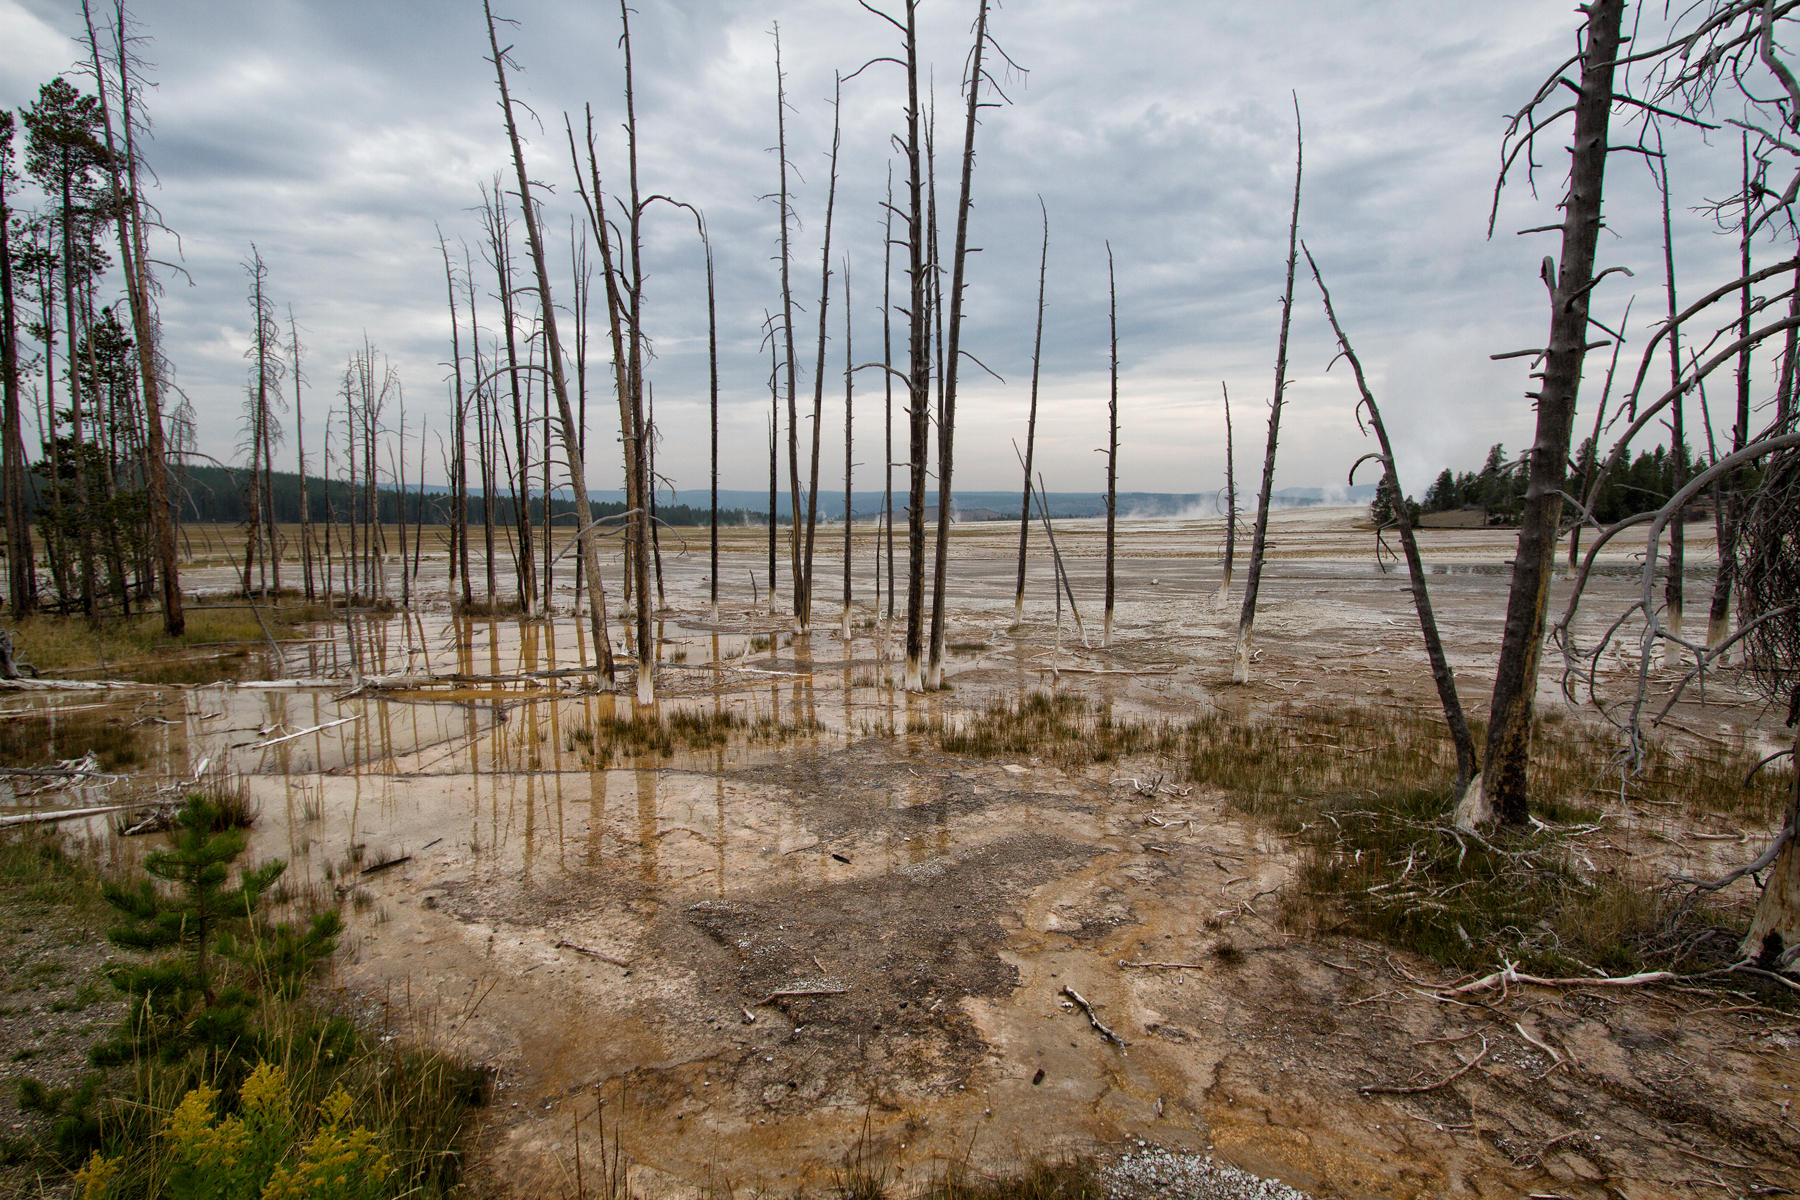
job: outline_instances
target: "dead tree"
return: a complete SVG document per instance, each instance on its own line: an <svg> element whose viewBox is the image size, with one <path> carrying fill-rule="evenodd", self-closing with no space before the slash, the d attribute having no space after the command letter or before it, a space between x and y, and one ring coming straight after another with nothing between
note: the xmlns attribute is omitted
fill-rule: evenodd
<svg viewBox="0 0 1800 1200"><path fill-rule="evenodd" d="M844 369L845 402L844 551L843 555L841 636L847 647L851 635L853 515L853 361L850 263L846 254L843 269L845 352Z"/></svg>
<svg viewBox="0 0 1800 1200"><path fill-rule="evenodd" d="M449 569L451 576L460 578L462 606L469 607L473 602L467 527L468 486L467 463L467 443L468 401L464 384L460 346L460 323L457 312L455 282L447 247L440 230L439 242L444 264L449 312L452 326L454 439L452 448L453 544Z"/></svg>
<svg viewBox="0 0 1800 1200"><path fill-rule="evenodd" d="M806 496L807 504L802 565L803 582L796 584L796 630L806 632L811 624L814 549L817 519L823 397L827 342L827 320L831 280L830 255L837 180L837 167L840 139L841 77L835 77L833 106L834 118L829 180L821 261L821 286L809 472ZM796 510L795 521L798 530L799 515Z"/></svg>
<svg viewBox="0 0 1800 1200"><path fill-rule="evenodd" d="M8 188L16 182L13 140L15 124L11 110L0 110L0 481L3 485L5 522L7 530L8 594L11 617L19 621L38 608L34 547L28 512L26 483L27 465L22 419L22 398L17 339L19 323L15 297L12 238L12 211L8 199Z"/></svg>
<svg viewBox="0 0 1800 1200"><path fill-rule="evenodd" d="M100 102L110 198L133 325L145 426L146 491L165 633L179 638L186 629L180 583L175 506L169 488L170 455L163 415L162 368L159 350L160 323L154 307L155 281L148 252L147 221L139 185L140 157L135 143L141 122L134 112L133 56L125 0L115 0L112 67L116 71L118 123L115 128L107 78L88 0L84 0L83 13Z"/></svg>
<svg viewBox="0 0 1800 1200"><path fill-rule="evenodd" d="M972 203L972 179L975 156L975 137L985 75L983 65L988 39L988 0L979 0L969 71L965 83L967 94L965 130L953 257L947 334L941 371L943 391L939 433L938 512L934 570L930 662L930 686L941 685L946 619L946 595L951 512L953 505L953 472L957 390L962 352L961 340L968 243L968 226Z"/></svg>
<svg viewBox="0 0 1800 1200"><path fill-rule="evenodd" d="M1667 157L1661 150L1661 137L1658 133L1658 157L1652 160L1655 166L1660 195L1665 275L1666 312L1669 323L1668 344L1671 387L1679 385L1682 373L1680 358L1680 329L1675 323L1678 314L1677 293L1670 206L1670 190ZM1678 635L1683 625L1685 552L1685 523L1678 519L1669 524L1669 557L1665 588L1666 621ZM1678 393L1670 408L1670 456L1673 461L1674 483L1677 488L1685 483L1689 462L1685 436L1683 395Z"/></svg>
<svg viewBox="0 0 1800 1200"><path fill-rule="evenodd" d="M857 0L864 9L891 25L901 34L904 58L888 60L904 66L907 87L906 133L900 147L908 163L907 247L909 279L909 346L907 371L909 446L908 539L906 657L904 685L908 691L923 691L924 505L930 414L930 348L927 302L925 215L923 205L916 0L903 0L904 20L897 19L873 7L867 0ZM940 506L947 501L946 488L939 486Z"/></svg>
<svg viewBox="0 0 1800 1200"><path fill-rule="evenodd" d="M1553 556L1557 545L1573 418L1589 336L1589 313L1598 238L1623 0L1594 0L1587 6L1580 83L1575 101L1569 189L1563 209L1561 262L1545 257L1544 280L1552 295L1551 324L1536 401L1537 423L1490 714L1483 793L1502 822L1523 825L1528 819L1530 731ZM1513 121L1511 139L1523 139L1527 148L1539 127L1537 106L1561 90L1560 71ZM1466 814L1474 824L1487 816L1485 805Z"/></svg>
<svg viewBox="0 0 1800 1200"><path fill-rule="evenodd" d="M802 560L800 484L796 360L793 318L790 223L792 216L788 178L789 163L786 150L785 117L788 107L785 92L785 75L782 68L779 23L772 26L777 80L777 144L779 183L778 198L780 227L780 269L782 300L781 335L785 344L785 396L786 402L789 491L792 520L789 540L790 574L794 590L793 605L797 624L810 606L809 584ZM770 587L773 596L774 582L771 573ZM770 519L775 521L772 505Z"/></svg>
<svg viewBox="0 0 1800 1200"><path fill-rule="evenodd" d="M1455 747L1458 766L1453 791L1459 803L1480 769L1471 731L1459 699L1453 671L1448 664L1431 605L1425 571L1413 527L1411 511L1398 477L1392 447L1375 398L1370 391L1360 362L1333 309L1330 294L1309 249L1305 254L1322 297L1326 316L1338 341L1341 355L1350 365L1360 397L1358 411L1359 425L1366 414L1368 427L1374 431L1380 448L1376 454L1366 455L1351 467L1350 481L1353 485L1356 467L1371 457L1380 464L1387 487L1394 498L1394 520L1408 567L1412 592L1435 685Z"/></svg>
<svg viewBox="0 0 1800 1200"><path fill-rule="evenodd" d="M581 435L569 401L555 310L530 187L505 76L506 56L498 45L493 16L485 0L484 11L505 122L535 272L552 390L557 404L560 429L579 526L577 541L585 575L591 590L590 621L598 668L610 684L614 676L613 656L606 626L604 585L599 570L598 541L594 526L581 448ZM653 678L640 669L638 685L639 699L648 701Z"/></svg>
<svg viewBox="0 0 1800 1200"><path fill-rule="evenodd" d="M1286 383L1287 354L1297 256L1297 235L1303 159L1303 141L1297 95L1294 101L1296 120L1296 162L1294 194L1289 233L1289 250L1277 350L1274 391L1271 403L1264 463L1244 598L1240 614L1234 659L1233 678L1236 683L1248 683L1253 652L1253 630L1266 544L1268 519L1278 442L1279 424Z"/></svg>
<svg viewBox="0 0 1800 1200"><path fill-rule="evenodd" d="M307 481L308 477L304 438L301 354L302 348L297 332L297 324L291 304L289 310L289 346L294 386L294 418L296 438L296 457L304 597L309 604L315 600L316 590L312 525Z"/></svg>
<svg viewBox="0 0 1800 1200"><path fill-rule="evenodd" d="M1116 467L1118 435L1118 352L1116 306L1116 288L1112 250L1108 241L1107 248L1109 274L1109 342L1110 346L1109 437L1107 453L1106 528L1105 540L1103 646L1111 646L1115 601L1116 489L1117 480Z"/></svg>
<svg viewBox="0 0 1800 1200"><path fill-rule="evenodd" d="M1749 432L1752 346L1749 341L1754 303L1751 290L1751 240L1753 225L1753 195L1750 185L1748 132L1741 138L1743 210L1739 228L1740 276L1738 336L1742 344L1738 354L1735 384L1736 409L1730 446L1735 453L1744 447ZM1709 640L1715 643L1723 639L1730 624L1731 598L1736 566L1735 549L1740 515L1745 503L1744 476L1741 470L1721 480L1717 489L1715 515L1719 553L1717 573L1709 611Z"/></svg>
<svg viewBox="0 0 1800 1200"><path fill-rule="evenodd" d="M1237 525L1237 497L1233 432L1228 389L1225 382L1221 380L1221 388L1224 405L1226 436L1226 513L1225 546L1220 585L1213 603L1223 604L1228 596L1233 580L1235 560Z"/></svg>
<svg viewBox="0 0 1800 1200"><path fill-rule="evenodd" d="M1049 233L1046 207L1040 194L1040 208L1043 224L1043 232L1040 256L1040 272L1033 349L1026 441L1023 459L1023 484L1014 604L1014 623L1020 623L1023 618L1028 544L1031 512L1032 480L1040 373Z"/></svg>
<svg viewBox="0 0 1800 1200"><path fill-rule="evenodd" d="M892 356L891 323L892 304L891 295L892 225L893 212L892 163L888 167L886 202L884 206L884 245L882 319L883 345L883 377L885 398L884 419L883 520L886 555L886 580L887 588L885 620L891 626L894 614L894 560L892 467L894 463L892 431L894 370Z"/></svg>

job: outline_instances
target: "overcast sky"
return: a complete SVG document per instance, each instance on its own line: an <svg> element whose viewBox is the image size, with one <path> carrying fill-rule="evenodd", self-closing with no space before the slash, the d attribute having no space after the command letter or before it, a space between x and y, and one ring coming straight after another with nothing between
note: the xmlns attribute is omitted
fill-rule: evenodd
<svg viewBox="0 0 1800 1200"><path fill-rule="evenodd" d="M1405 486L1421 494L1440 465L1477 467L1491 442L1517 452L1530 442L1529 360L1490 361L1489 354L1542 344L1549 317L1537 265L1558 239L1512 231L1555 222L1565 164L1547 153L1538 196L1509 185L1493 240L1485 232L1505 118L1576 45L1571 1L1316 0L1011 0L991 17L997 41L1028 74L1001 73L1011 105L986 111L978 135L965 346L1005 382L965 367L958 421L958 488L1015 488L1028 392L1042 197L1051 225L1038 458L1052 490L1103 488L1108 349L1106 241L1117 260L1122 488L1206 492L1223 483L1222 380L1232 388L1241 486L1252 487L1266 431L1293 172L1295 91L1306 126L1301 225L1396 436ZM136 5L148 68L157 205L179 239L158 247L187 273L165 273L164 347L199 415L201 449L232 459L248 370L247 254L260 247L280 312L292 304L307 352L308 450L314 461L345 358L366 337L390 358L405 386L408 439L429 425L434 476L449 423L449 327L435 227L469 243L484 290L475 213L480 184L510 167L477 0L162 0ZM723 486L766 487L767 356L760 343L764 310L779 310L773 26L779 22L790 103L789 158L797 166L794 268L802 397L811 398L833 75L899 49L892 29L848 0L640 0L633 27L644 187L702 207L714 241L720 290ZM551 194L552 261L566 265L574 199L562 115L594 104L608 186L624 184L619 13L607 5L508 0L518 96L539 116L526 153ZM663 206L647 219L646 329L653 339L660 471L685 488L704 488L707 477L704 262L690 218ZM845 86L834 269L848 254L857 361L879 357L883 193L905 94L901 72L878 64ZM1353 390L1301 262L1277 486L1333 486L1368 448L1353 418ZM1601 261L1634 269L1601 287L1595 313L1611 323L1636 288L1633 343L1662 304L1659 218L1643 159L1614 156ZM1736 137L1673 134L1678 264L1692 291L1730 276L1735 246L1690 208L1736 187ZM0 106L21 107L78 56L79 0L0 0ZM936 66L941 221L951 236L962 123L960 88L975 0L928 0L920 6L925 57ZM824 486L842 481L843 297L834 287L826 385ZM857 377L858 489L879 487L880 374ZM619 486L602 391L591 406L590 484Z"/></svg>

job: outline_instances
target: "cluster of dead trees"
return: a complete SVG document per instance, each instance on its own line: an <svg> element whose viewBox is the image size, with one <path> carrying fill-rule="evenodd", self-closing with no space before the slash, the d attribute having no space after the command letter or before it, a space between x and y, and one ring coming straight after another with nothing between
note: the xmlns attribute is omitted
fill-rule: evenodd
<svg viewBox="0 0 1800 1200"><path fill-rule="evenodd" d="M1584 7L1579 50L1556 68L1508 124L1497 191L1517 175L1539 171L1551 131L1568 130L1567 177L1559 222L1520 232L1559 237L1560 253L1545 255L1541 274L1551 305L1545 344L1496 356L1530 359L1537 430L1522 467L1518 544L1483 750L1479 758L1435 624L1407 504L1391 506L1405 552L1426 647L1457 753L1457 824L1471 828L1494 822L1523 826L1532 819L1530 742L1541 657L1547 644L1562 656L1565 691L1595 704L1622 732L1621 770L1635 770L1645 737L1712 670L1741 653L1750 678L1793 726L1800 717L1800 546L1795 519L1800 439L1794 399L1800 368L1800 245L1793 205L1800 192L1800 155L1788 134L1800 120L1800 88L1778 36L1796 20L1791 8L1756 0L1721 0L1684 10L1660 37L1624 37L1625 0L1594 0ZM1663 198L1663 317L1632 359L1622 357L1628 323L1609 324L1593 311L1604 282L1632 272L1599 262L1608 167L1624 154L1652 162ZM1715 133L1726 123L1739 130L1739 188L1712 213L1738 245L1738 274L1683 305L1677 299L1665 137ZM1712 890L1753 874L1764 889L1742 951L1747 960L1785 969L1800 959L1800 776L1784 821L1762 856L1720 880L1693 882ZM1604 614L1599 638L1585 643L1577 621L1598 552L1620 536L1642 545L1641 595L1625 612ZM1684 622L1684 514L1701 497L1710 497L1718 524L1719 568L1705 632L1687 632ZM1643 438L1665 433L1678 469L1670 492L1626 515L1609 514L1600 502ZM1391 494L1404 497L1379 409L1315 262L1313 272L1341 352L1356 378L1359 414L1378 439L1374 459ZM1595 408L1588 450L1572 463L1578 396L1594 350L1613 350ZM1706 383L1727 370L1735 374L1729 443L1715 443ZM1603 657L1626 637L1636 639L1636 668L1620 688L1603 667ZM1752 355L1761 346L1778 347L1776 385L1755 402ZM1550 589L1556 556L1567 540L1572 574L1562 612L1551 620ZM1694 404L1709 441L1707 457L1690 467L1683 452ZM1285 353L1280 351L1270 441L1272 455ZM1652 672L1672 671L1665 694L1652 700Z"/></svg>

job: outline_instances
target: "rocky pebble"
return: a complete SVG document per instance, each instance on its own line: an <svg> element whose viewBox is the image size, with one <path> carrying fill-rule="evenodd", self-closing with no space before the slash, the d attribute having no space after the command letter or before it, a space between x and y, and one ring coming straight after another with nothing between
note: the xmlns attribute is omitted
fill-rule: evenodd
<svg viewBox="0 0 1800 1200"><path fill-rule="evenodd" d="M1099 1175L1108 1200L1256 1200L1311 1200L1306 1194L1277 1181L1265 1179L1214 1159L1211 1155L1171 1150L1141 1142L1137 1147L1111 1156L1104 1161Z"/></svg>

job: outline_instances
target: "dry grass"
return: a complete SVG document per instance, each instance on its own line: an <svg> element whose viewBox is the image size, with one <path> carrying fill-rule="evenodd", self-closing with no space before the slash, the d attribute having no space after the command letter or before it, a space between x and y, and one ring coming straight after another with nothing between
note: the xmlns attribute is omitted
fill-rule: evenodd
<svg viewBox="0 0 1800 1200"><path fill-rule="evenodd" d="M253 656L268 644L263 624L277 640L330 618L321 604L258 602L254 610L243 600L189 603L185 608L186 630L180 639L166 636L159 613L89 622L82 618L39 614L18 623L14 641L18 655L48 677L119 677L171 683L207 681L238 674Z"/></svg>
<svg viewBox="0 0 1800 1200"><path fill-rule="evenodd" d="M1723 815L1766 826L1782 811L1791 775L1767 769L1745 785L1756 755L1744 747L1695 751L1655 745L1635 772L1624 770L1608 731L1561 718L1538 723L1533 739L1534 826L1475 837L1450 828L1455 759L1445 726L1435 716L1393 706L1323 709L1286 706L1259 720L1212 714L1184 724L1122 724L1073 695L1038 693L1020 702L1003 701L936 735L946 751L991 757L1033 755L1073 770L1130 755L1150 758L1173 778L1220 790L1232 807L1297 839L1303 848L1300 875L1284 897L1284 918L1296 929L1375 938L1459 969L1489 968L1500 957L1549 974L1715 966L1730 955L1743 916L1721 898L1694 905L1666 888L1657 866L1609 850L1599 819L1608 803L1679 818Z"/></svg>

